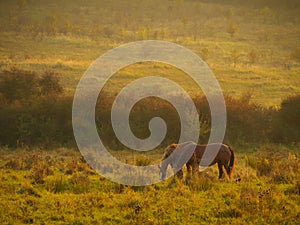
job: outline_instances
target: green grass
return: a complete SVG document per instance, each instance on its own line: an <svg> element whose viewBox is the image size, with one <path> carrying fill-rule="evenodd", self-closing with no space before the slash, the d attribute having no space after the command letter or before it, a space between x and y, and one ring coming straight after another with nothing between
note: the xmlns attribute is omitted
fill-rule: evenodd
<svg viewBox="0 0 300 225"><path fill-rule="evenodd" d="M34 41L29 37L17 36L11 33L5 33L1 37L1 50L0 58L2 70L14 66L27 70L33 70L39 72L49 69L55 71L60 76L63 86L65 86L68 93L73 93L80 78L91 63L98 57L113 47L107 43L93 41L87 38L78 38L64 37L46 38L39 43ZM209 58L208 57L207 62L216 76L221 86L224 93L235 96L239 96L250 91L253 95L253 101L266 106L279 105L282 99L289 95L300 93L300 81L298 75L300 72L299 66L294 66L289 70L284 69L281 64L276 65L262 64L248 65L247 62L240 62L235 66L231 64L229 55L233 44L235 49L243 48L238 43L232 42L226 50L217 50L213 54L218 56ZM196 86L189 83L182 72L163 65L153 66L153 64L142 64L126 68L116 74L109 89L115 92L131 80L150 75L164 76L177 82L189 92L201 91ZM207 46L214 44L202 40L190 46L189 44L183 45L197 53L199 47L204 41Z"/></svg>
<svg viewBox="0 0 300 225"><path fill-rule="evenodd" d="M296 147L290 148L266 145L255 150L248 148L237 148L236 155L236 169L233 179L229 182L226 177L218 181L216 166L211 167L202 173L201 177L190 180L188 184L183 181L171 178L161 183L144 187L129 187L114 183L95 173L82 161L79 152L69 149L58 149L50 151L32 150L13 150L1 149L0 174L1 184L0 224L134 224L273 224L296 224L300 216L299 199L299 175L297 171L300 167L299 160L296 156L299 152ZM259 175L259 163L264 159L272 161L271 151L282 152L277 155L281 157L280 165L273 165L275 171L282 166L286 169L288 165L296 167L291 172L296 173L288 180L278 180L272 172L268 175ZM154 153L148 153L142 157L149 158L160 158L162 154L162 149ZM122 151L115 154L132 162L132 155ZM284 171L279 171L279 175L283 177L290 175ZM35 173L41 173L42 180L36 180ZM239 177L242 181L236 181Z"/></svg>
<svg viewBox="0 0 300 225"><path fill-rule="evenodd" d="M204 58L215 74L219 81L224 93L239 97L248 91L254 95L252 100L265 106L279 105L282 99L289 95L300 94L300 68L298 63L290 59L291 52L300 46L299 38L299 16L294 8L277 8L275 3L266 10L265 6L256 3L252 6L243 3L239 5L233 4L206 3L190 1L168 1L158 2L161 7L157 7L158 1L154 0L141 3L133 0L124 4L120 1L106 1L102 2L92 1L84 5L82 1L76 1L71 4L60 1L58 5L47 1L41 3L34 1L26 1L24 5L20 7L20 1L1 2L1 24L2 28L0 40L0 65L2 69L14 66L29 70L40 71L51 69L58 73L69 94L73 93L79 80L84 72L93 61L108 50L125 43L143 39L160 39L174 42L190 49ZM136 78L152 74L164 75L168 78L172 78L190 92L195 93L195 87L191 87L190 83L180 79L181 72L163 67L159 69L146 65L129 68L119 72L113 82L115 89L112 85L109 89L116 93L118 88L125 85L129 76ZM238 25L238 31L232 39L225 29L231 22ZM257 54L254 64L250 63L249 53L254 50ZM49 26L54 27L55 33L48 35ZM233 54L239 55L237 62L233 62ZM291 69L285 69L286 62ZM203 48L208 52L203 56ZM68 23L69 27L65 28Z"/></svg>

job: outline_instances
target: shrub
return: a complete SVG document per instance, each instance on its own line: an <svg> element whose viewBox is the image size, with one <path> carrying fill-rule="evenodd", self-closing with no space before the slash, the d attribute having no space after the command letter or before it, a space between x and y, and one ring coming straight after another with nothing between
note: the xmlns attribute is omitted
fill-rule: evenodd
<svg viewBox="0 0 300 225"><path fill-rule="evenodd" d="M13 68L10 70L5 70L0 72L0 93L2 102L13 103L19 101L23 103L29 103L34 100L39 96L59 95L63 93L63 89L59 82L59 80L54 72L49 70L45 71L42 76L38 76L35 72L17 69L18 68Z"/></svg>
<svg viewBox="0 0 300 225"><path fill-rule="evenodd" d="M3 71L0 80L0 100L4 103L0 105L0 144L14 146L41 146L47 148L55 146L64 146L75 145L72 127L72 97L62 96L63 90L54 72L46 71L41 77L32 72L13 69L9 71ZM257 104L251 102L251 93L247 93L239 98L225 97L227 112L227 128L225 138L226 143L244 142L249 143L257 143L268 140L287 143L299 141L300 133L299 127L300 123L300 96L292 96L282 101L281 108L277 110L270 108L264 108ZM167 133L165 138L158 148L162 148L171 143L177 142L180 135L180 118L174 107L166 101L153 97L149 97L138 102L132 109L130 115L130 126L135 136L144 139L150 135L149 122L153 117L160 117L167 123ZM96 109L96 122L99 134L105 145L110 149L126 148L118 140L111 125L110 110L114 100L114 95L105 92L101 94ZM206 144L210 135L211 121L209 105L205 97L198 95L194 95L193 100L200 115L199 120L201 128L199 142ZM174 94L174 98L182 98L182 96ZM122 114L124 110L122 106L118 112Z"/></svg>
<svg viewBox="0 0 300 225"><path fill-rule="evenodd" d="M2 129L0 131L0 144L13 146L24 145L32 146L35 145L41 145L47 147L62 143L66 144L73 140L72 135L71 116L72 102L71 98L61 96L63 89L54 73L50 71L46 71L42 76L38 76L35 72L25 71L14 68L8 71L2 71L0 79L0 90L1 100L3 103L0 107L0 124Z"/></svg>
<svg viewBox="0 0 300 225"><path fill-rule="evenodd" d="M225 138L227 142L247 142L256 143L261 142L266 140L270 122L269 119L269 110L261 107L261 106L251 102L251 93L246 93L238 99L233 98L229 96L225 96L226 105L227 109L227 130Z"/></svg>
<svg viewBox="0 0 300 225"><path fill-rule="evenodd" d="M8 103L12 103L16 101L27 101L38 93L37 81L37 77L35 73L31 71L25 71L14 68L10 70L2 71L0 74L0 92L2 96L6 99Z"/></svg>
<svg viewBox="0 0 300 225"><path fill-rule="evenodd" d="M290 96L283 100L281 104L281 108L278 110L274 116L273 120L274 120L273 128L271 133L271 137L273 141L278 142L290 143L291 142L299 142L300 140L300 128L299 130L300 122L300 95L296 95L294 96Z"/></svg>
<svg viewBox="0 0 300 225"><path fill-rule="evenodd" d="M42 77L40 78L38 82L40 95L45 96L54 95L58 95L62 93L63 91L63 89L59 82L59 79L58 79L56 74L52 71L46 71Z"/></svg>

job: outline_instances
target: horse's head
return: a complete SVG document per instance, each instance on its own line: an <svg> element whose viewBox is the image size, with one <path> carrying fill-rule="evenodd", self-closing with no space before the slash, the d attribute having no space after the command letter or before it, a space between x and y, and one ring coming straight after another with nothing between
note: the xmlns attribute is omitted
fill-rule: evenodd
<svg viewBox="0 0 300 225"><path fill-rule="evenodd" d="M175 144L171 144L173 145L169 145L165 150L165 154L164 154L162 163L159 165L158 166L160 170L159 174L160 178L160 180L164 180L166 176L167 168L170 162L171 161L167 159L171 154L173 152L177 145Z"/></svg>
<svg viewBox="0 0 300 225"><path fill-rule="evenodd" d="M165 179L166 175L166 173L168 165L166 162L162 162L164 163L161 163L161 165L159 164L158 166L160 170L159 175L161 181Z"/></svg>

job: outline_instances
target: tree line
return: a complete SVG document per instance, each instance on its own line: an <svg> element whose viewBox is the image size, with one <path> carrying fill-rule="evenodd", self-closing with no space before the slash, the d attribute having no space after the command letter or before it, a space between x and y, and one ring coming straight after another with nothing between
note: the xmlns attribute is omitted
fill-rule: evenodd
<svg viewBox="0 0 300 225"><path fill-rule="evenodd" d="M72 127L72 96L66 94L56 74L51 71L46 71L42 74L13 68L13 69L0 71L0 146L19 147L25 146L32 147L38 146L48 148L60 146L76 147ZM228 95L225 96L227 111L227 128L224 143L262 143L269 142L291 144L300 142L300 95L292 95L284 99L279 107L264 107L251 101L251 94L245 94L238 99ZM151 118L158 116L164 119L168 127L168 131L162 145L178 141L180 129L180 119L172 104L160 99L148 98L137 103L131 111L130 122L133 133L140 138L145 138L150 135L148 125ZM117 139L112 128L110 118L110 111L114 98L113 94L104 92L99 96L95 118L98 128L98 132L105 145L111 149L121 149L125 147ZM199 94L192 97L195 104L200 113L201 132L199 142L204 144L208 139L210 132L210 111L206 98Z"/></svg>

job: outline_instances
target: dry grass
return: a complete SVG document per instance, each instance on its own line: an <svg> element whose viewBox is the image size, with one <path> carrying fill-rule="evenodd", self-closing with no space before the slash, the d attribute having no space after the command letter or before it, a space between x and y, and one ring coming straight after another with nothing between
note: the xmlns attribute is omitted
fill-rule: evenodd
<svg viewBox="0 0 300 225"><path fill-rule="evenodd" d="M236 170L233 178L230 182L225 176L222 180L217 180L217 170L216 165L202 172L199 177L191 177L180 180L173 178L158 184L144 187L130 187L108 181L103 177L93 172L82 159L79 153L68 149L60 149L49 151L30 151L16 150L12 151L2 150L0 177L2 182L0 207L2 212L0 218L1 224L8 224L14 221L20 224L33 223L50 223L57 224L62 223L85 224L96 223L127 224L198 223L200 219L205 223L242 224L247 223L253 224L258 223L262 224L277 223L295 224L300 215L299 200L299 163L296 149L292 150L278 146L264 146L257 149L257 152L241 153L248 150L240 147L236 155ZM150 154L136 158L136 164L147 165L151 156ZM126 150L120 153L123 158L127 156L131 158L131 154ZM159 157L162 153L157 152L155 158Z"/></svg>

